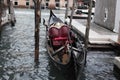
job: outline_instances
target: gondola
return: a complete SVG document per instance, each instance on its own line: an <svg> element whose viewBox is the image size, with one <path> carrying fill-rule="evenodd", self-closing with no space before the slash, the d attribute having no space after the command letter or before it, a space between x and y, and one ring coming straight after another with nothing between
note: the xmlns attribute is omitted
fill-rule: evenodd
<svg viewBox="0 0 120 80"><path fill-rule="evenodd" d="M44 19L43 23L46 27L46 34L47 46L47 50L50 58L56 67L60 70L64 70L64 72L68 72L71 68L74 68L75 72L77 71L76 68L77 70L76 66L81 66L81 64L83 64L85 60L84 59L84 53L81 46L81 43L76 35L68 25L66 24L55 15L52 11L53 10L50 10L50 14L49 19L47 24L45 24L45 20Z"/></svg>

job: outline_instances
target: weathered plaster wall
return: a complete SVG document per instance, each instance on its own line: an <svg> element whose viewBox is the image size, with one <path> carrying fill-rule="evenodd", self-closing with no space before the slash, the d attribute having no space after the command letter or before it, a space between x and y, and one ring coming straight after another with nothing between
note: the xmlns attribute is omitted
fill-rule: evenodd
<svg viewBox="0 0 120 80"><path fill-rule="evenodd" d="M113 31L115 22L115 16L116 4L116 0L97 0L96 2L95 13L94 22L100 25Z"/></svg>

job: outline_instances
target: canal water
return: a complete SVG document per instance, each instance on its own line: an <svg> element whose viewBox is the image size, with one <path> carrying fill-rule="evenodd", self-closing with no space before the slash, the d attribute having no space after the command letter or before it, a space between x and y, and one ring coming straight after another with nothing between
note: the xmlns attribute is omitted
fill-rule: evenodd
<svg viewBox="0 0 120 80"><path fill-rule="evenodd" d="M46 33L45 32L45 28L41 23L40 28L40 47L39 64L35 64L34 59L34 10L28 9L15 9L16 18L17 22L16 22L15 26L11 27L10 25L6 25L2 30L0 34L0 80L74 80L71 76L67 76L67 74L62 74L62 72L58 71L54 65L51 62L47 54L47 51L45 45L46 45L45 41L45 37ZM79 75L79 79L77 80L118 80L114 77L113 72L113 59L115 55L113 51L100 51L96 50L98 51L89 51L88 54L86 67L82 68ZM49 10L42 10L42 20L44 17L47 21L49 14ZM54 11L58 16L63 18L64 20L64 13L63 9L62 11L55 10L57 11Z"/></svg>

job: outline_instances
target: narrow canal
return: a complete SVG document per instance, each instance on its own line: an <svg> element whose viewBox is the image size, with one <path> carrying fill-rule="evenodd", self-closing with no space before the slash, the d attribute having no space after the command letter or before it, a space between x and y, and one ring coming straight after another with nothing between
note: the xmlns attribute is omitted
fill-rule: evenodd
<svg viewBox="0 0 120 80"><path fill-rule="evenodd" d="M17 22L16 23L14 27L9 26L11 25L6 25L2 30L0 34L0 80L71 80L71 78L65 78L65 75L64 75L55 68L51 63L49 58L47 54L47 51L45 47L45 28L41 23L40 28L40 51L39 62L41 62L37 65L35 65L34 60L34 10L28 9L15 9L16 17ZM114 57L115 56L113 51L89 51L87 61L87 65L79 75L79 80L118 80L114 77L113 72L113 65L112 61ZM48 19L49 13L48 9L47 11L45 11L43 9L41 16L42 14L42 18ZM58 16L64 18L64 13L60 11L55 11Z"/></svg>

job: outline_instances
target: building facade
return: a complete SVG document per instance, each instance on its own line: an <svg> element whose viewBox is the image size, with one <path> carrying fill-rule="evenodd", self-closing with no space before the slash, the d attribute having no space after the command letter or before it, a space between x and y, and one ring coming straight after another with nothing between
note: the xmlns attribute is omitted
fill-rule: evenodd
<svg viewBox="0 0 120 80"><path fill-rule="evenodd" d="M42 0L42 4L41 2L42 7L46 8L50 8L48 7L53 6L55 8L61 8L66 6L67 4L67 0ZM13 2L14 7L26 8L30 8L34 7L34 3L33 0L12 0ZM69 0L69 7L72 7L73 1L74 0Z"/></svg>
<svg viewBox="0 0 120 80"><path fill-rule="evenodd" d="M13 2L14 7L27 8L33 7L34 3L33 4L33 0L12 0Z"/></svg>
<svg viewBox="0 0 120 80"><path fill-rule="evenodd" d="M52 6L54 8L62 8L67 6L67 0L42 0L41 6L42 5L41 7L48 8ZM34 7L34 3L33 0L9 0L13 2L14 7L25 8L30 8ZM78 6L82 6L80 5L87 2L90 0L77 0L77 1L76 5ZM69 0L69 4L68 2L69 7L72 7L73 3L73 0ZM4 0L5 4L7 4L7 0ZM94 1L96 0L92 0Z"/></svg>

